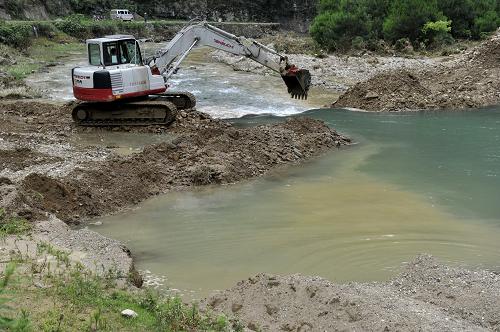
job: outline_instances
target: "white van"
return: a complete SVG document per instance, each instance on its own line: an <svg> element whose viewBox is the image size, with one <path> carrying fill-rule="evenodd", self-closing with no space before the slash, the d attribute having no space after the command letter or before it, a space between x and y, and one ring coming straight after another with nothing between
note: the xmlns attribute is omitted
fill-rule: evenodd
<svg viewBox="0 0 500 332"><path fill-rule="evenodd" d="M128 11L130 10L122 9L112 9L110 13L111 20L112 19L126 21L130 21L134 20L134 18L133 14Z"/></svg>

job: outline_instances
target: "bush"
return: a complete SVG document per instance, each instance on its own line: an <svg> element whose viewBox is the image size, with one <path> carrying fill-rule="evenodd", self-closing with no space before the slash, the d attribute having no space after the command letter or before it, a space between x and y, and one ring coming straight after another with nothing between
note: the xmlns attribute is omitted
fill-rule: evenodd
<svg viewBox="0 0 500 332"><path fill-rule="evenodd" d="M486 33L493 31L500 25L500 0L353 0L319 0L319 12L310 29L311 35L321 47L326 47L329 51L353 47L358 48L362 45L359 38L363 38L365 47L375 47L378 41L382 38L393 43L400 39L407 38L415 45L420 45L424 41L432 46L445 45L454 42L454 38L479 38ZM431 24L424 29L427 23Z"/></svg>
<svg viewBox="0 0 500 332"><path fill-rule="evenodd" d="M488 33L494 31L499 27L500 23L500 17L498 13L494 11L490 10L477 17L474 21L473 34L473 38L481 38L483 34Z"/></svg>
<svg viewBox="0 0 500 332"><path fill-rule="evenodd" d="M57 33L58 32L56 28L52 23L48 22L37 22L32 25L37 29L38 36L41 36L46 37L50 39L56 37Z"/></svg>
<svg viewBox="0 0 500 332"><path fill-rule="evenodd" d="M85 28L84 21L86 20L85 16L79 14L75 14L65 18L65 19L61 21L57 21L55 24L58 29L67 34L74 37L79 38L85 38L86 26Z"/></svg>
<svg viewBox="0 0 500 332"><path fill-rule="evenodd" d="M345 49L350 47L352 39L358 36L368 36L367 14L362 2L354 0L322 0L319 7L328 10L316 17L311 27L311 35L319 44L324 46L329 50Z"/></svg>
<svg viewBox="0 0 500 332"><path fill-rule="evenodd" d="M10 24L0 23L0 43L1 43L20 49L24 49L28 48L31 44L33 35L33 29L31 25L27 24Z"/></svg>
<svg viewBox="0 0 500 332"><path fill-rule="evenodd" d="M451 31L451 27L452 21L445 21L441 20L434 22L427 22L422 29L423 34L427 37L426 44L431 46L431 48L435 48L442 47L446 45L450 45L454 43L454 40L450 33Z"/></svg>
<svg viewBox="0 0 500 332"><path fill-rule="evenodd" d="M408 38L413 42L422 38L422 28L426 22L444 19L444 16L439 11L437 5L437 0L395 0L392 4L388 15L384 22L383 29L385 38L393 42L402 38Z"/></svg>

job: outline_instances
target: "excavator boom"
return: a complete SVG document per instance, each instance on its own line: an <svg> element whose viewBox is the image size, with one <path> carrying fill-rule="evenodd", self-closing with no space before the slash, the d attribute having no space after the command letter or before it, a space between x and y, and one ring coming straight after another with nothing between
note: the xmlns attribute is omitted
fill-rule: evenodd
<svg viewBox="0 0 500 332"><path fill-rule="evenodd" d="M177 71L181 63L193 48L197 46L206 46L236 55L243 56L259 63L264 66L273 70L281 75L292 97L306 99L311 82L311 76L308 70L298 68L294 65L290 63L287 57L264 45L254 40L236 36L205 22L189 25L180 31L168 44L164 49L159 50L156 57L153 59L154 63L167 80Z"/></svg>

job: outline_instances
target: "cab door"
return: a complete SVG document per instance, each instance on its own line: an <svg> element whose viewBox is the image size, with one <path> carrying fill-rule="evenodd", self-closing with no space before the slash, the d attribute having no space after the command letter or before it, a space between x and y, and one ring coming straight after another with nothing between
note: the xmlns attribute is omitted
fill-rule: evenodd
<svg viewBox="0 0 500 332"><path fill-rule="evenodd" d="M141 52L138 43L134 40L128 40L120 42L120 53L122 65L122 73L125 84L125 94L140 94L150 90L149 74L148 67L142 64Z"/></svg>

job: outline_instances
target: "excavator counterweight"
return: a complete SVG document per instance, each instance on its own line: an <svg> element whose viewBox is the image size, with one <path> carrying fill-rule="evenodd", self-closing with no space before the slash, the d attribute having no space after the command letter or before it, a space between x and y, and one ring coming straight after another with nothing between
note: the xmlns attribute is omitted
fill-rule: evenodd
<svg viewBox="0 0 500 332"><path fill-rule="evenodd" d="M72 70L73 88L74 95L79 102L73 109L73 119L78 124L87 126L132 124L136 125L167 124L173 121L177 110L194 108L196 102L193 94L181 92L177 93L166 92L169 80L178 70L182 62L196 46L206 46L240 56L244 56L265 66L280 74L293 98L306 100L311 82L311 76L308 70L300 69L289 62L287 57L280 54L272 49L253 40L242 37L238 37L205 22L188 24L162 49L151 59L143 61L139 44L133 36L123 35L116 35L87 40L89 64L83 67L77 67Z"/></svg>

